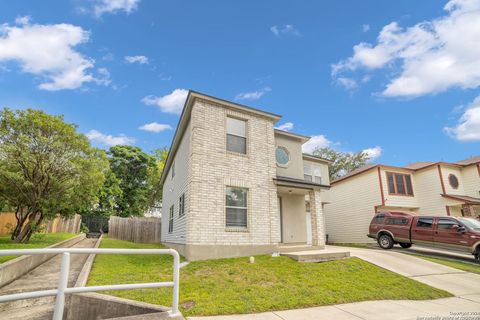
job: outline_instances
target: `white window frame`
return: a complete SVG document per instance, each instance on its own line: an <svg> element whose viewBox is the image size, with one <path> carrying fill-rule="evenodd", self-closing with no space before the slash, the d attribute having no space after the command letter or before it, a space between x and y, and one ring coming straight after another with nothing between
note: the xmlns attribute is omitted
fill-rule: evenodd
<svg viewBox="0 0 480 320"><path fill-rule="evenodd" d="M243 155L247 155L248 153L248 120L230 116L227 116L225 122L226 127L225 146L227 152L235 154ZM233 151L228 149L228 135L245 139L245 153L241 152ZM230 119L243 122L245 127L244 132L245 130L244 136L239 135L237 134L229 133L228 119Z"/></svg>
<svg viewBox="0 0 480 320"><path fill-rule="evenodd" d="M247 230L249 225L248 220L248 214L249 194L249 189L244 187L228 186L226 186L225 191L225 225L227 229L236 229ZM242 189L246 191L246 207L230 206L227 205L226 199L227 189L230 189ZM240 209L245 210L246 219L246 225L244 226L228 226L227 223L227 209L230 209L228 208L235 209Z"/></svg>
<svg viewBox="0 0 480 320"><path fill-rule="evenodd" d="M304 162L304 180L307 181L319 184L322 182L321 167L307 162ZM316 178L319 178L320 183L316 181ZM316 174L317 171L320 174Z"/></svg>

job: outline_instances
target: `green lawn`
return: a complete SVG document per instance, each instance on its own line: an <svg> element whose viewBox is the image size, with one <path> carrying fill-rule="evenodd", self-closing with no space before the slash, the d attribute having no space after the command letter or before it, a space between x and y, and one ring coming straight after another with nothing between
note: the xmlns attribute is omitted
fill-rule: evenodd
<svg viewBox="0 0 480 320"><path fill-rule="evenodd" d="M480 264L476 264L473 262L464 262L456 260L446 258L434 257L426 256L418 254L414 254L408 253L411 255L433 262L448 266L454 268L469 272L480 274Z"/></svg>
<svg viewBox="0 0 480 320"><path fill-rule="evenodd" d="M181 309L185 316L248 313L326 305L368 300L391 299L409 299L416 300L448 297L450 294L380 268L356 258L322 263L298 263L286 257L257 256L254 264L250 264L247 258L224 259L192 262L181 270L180 303L195 306ZM96 285L161 281L171 280L172 260L169 256L137 255L97 255L89 280L87 285ZM171 306L171 289L167 288L106 292L116 296L167 306ZM155 244L145 245L104 238L100 247L107 248L163 248Z"/></svg>
<svg viewBox="0 0 480 320"><path fill-rule="evenodd" d="M43 248L70 238L75 236L78 234L64 233L51 233L49 234L34 234L30 239L29 243L23 244L14 243L10 240L10 236L0 236L0 250L5 249L20 249ZM0 263L16 258L18 256L0 256Z"/></svg>

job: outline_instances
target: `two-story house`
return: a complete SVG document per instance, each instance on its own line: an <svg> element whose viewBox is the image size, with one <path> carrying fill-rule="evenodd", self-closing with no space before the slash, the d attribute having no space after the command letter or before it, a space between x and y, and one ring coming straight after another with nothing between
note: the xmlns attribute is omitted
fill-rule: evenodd
<svg viewBox="0 0 480 320"><path fill-rule="evenodd" d="M331 203L325 206L325 212L328 240L333 243L367 243L373 240L366 237L370 221L376 212L385 211L401 211L424 215L467 216L480 217L480 157L475 157L454 163L440 162L417 162L403 167L399 167L377 164L370 164L356 170L332 182L332 186L330 191Z"/></svg>
<svg viewBox="0 0 480 320"><path fill-rule="evenodd" d="M326 192L329 188L328 161L312 156L302 154L302 146L309 138L304 136L274 129L281 116L196 92L189 91L173 140L161 179L163 187L162 222L161 241L167 246L176 249L189 260L194 260L280 252L282 247L294 244L310 245L315 248L323 248L325 241L325 230L323 208L326 201Z"/></svg>

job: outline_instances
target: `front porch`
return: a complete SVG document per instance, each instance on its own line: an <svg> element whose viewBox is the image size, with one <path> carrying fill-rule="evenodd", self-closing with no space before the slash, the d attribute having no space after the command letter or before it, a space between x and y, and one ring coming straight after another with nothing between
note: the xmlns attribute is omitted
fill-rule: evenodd
<svg viewBox="0 0 480 320"><path fill-rule="evenodd" d="M325 225L323 211L324 198L325 192L330 187L297 179L277 177L274 181L277 185L278 206L279 210L280 237L279 252L288 252L323 249L325 245Z"/></svg>
<svg viewBox="0 0 480 320"><path fill-rule="evenodd" d="M447 206L447 211L450 216L458 216L465 217L480 218L480 198L477 198L468 196L445 194L441 194L448 202Z"/></svg>

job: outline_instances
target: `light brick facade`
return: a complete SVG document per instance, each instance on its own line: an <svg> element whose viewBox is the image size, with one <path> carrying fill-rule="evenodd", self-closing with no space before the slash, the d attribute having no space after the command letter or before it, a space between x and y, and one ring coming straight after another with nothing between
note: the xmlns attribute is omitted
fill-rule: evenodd
<svg viewBox="0 0 480 320"><path fill-rule="evenodd" d="M276 141L276 132L274 125L279 116L248 108L225 103L198 94L194 99L188 100L180 121L164 174L163 181L162 240L166 245L177 249L190 260L277 252L281 239L281 224L280 220L277 178L278 169L275 157ZM226 187L239 187L248 189L247 228L234 228L226 226ZM246 121L247 154L236 153L227 151L226 128L227 117ZM324 225L320 190L313 191L313 185L308 185L312 190L310 198L313 199L312 224L315 228L312 232L315 244L324 245ZM178 217L178 197L186 192L185 216ZM177 207L174 215L173 232L168 232L170 214L169 209L172 204ZM305 207L303 203L299 214L300 218L305 216ZM173 163L176 171L175 177L171 178ZM299 157L301 162L301 147Z"/></svg>

